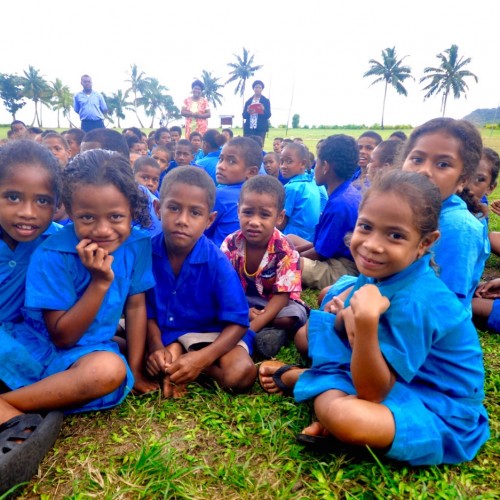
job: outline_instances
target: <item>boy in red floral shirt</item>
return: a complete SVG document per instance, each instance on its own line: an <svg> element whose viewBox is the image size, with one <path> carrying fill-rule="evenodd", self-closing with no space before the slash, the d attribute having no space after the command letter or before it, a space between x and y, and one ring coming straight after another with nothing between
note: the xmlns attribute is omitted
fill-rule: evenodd
<svg viewBox="0 0 500 500"><path fill-rule="evenodd" d="M299 254L285 236L275 227L284 220L284 202L285 192L281 183L272 176L256 176L246 181L242 187L239 200L238 214L241 228L227 237L221 245L221 249L227 256L238 273L250 307L250 328L256 333L255 346L257 353L266 358L273 357L287 342L289 336L293 336L298 328L307 321L308 307L300 300L301 284L301 272L299 266Z"/></svg>

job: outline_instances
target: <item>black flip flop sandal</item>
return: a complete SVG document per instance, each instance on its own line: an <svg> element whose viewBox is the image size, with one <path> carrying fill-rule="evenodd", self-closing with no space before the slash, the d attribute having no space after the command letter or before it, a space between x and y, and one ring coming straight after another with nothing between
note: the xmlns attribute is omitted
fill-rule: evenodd
<svg viewBox="0 0 500 500"><path fill-rule="evenodd" d="M63 413L55 411L49 413L44 417L38 414L23 414L15 417L0 425L0 494L9 490L18 484L29 481L37 472L40 462L52 447L60 431L63 419Z"/></svg>

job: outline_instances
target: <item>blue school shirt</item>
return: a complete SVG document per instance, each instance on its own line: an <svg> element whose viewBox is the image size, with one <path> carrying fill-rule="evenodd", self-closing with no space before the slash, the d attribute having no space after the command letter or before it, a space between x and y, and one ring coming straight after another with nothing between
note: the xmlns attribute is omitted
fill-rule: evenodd
<svg viewBox="0 0 500 500"><path fill-rule="evenodd" d="M18 322L22 320L22 315L21 310L24 305L26 282L26 275L30 258L35 249L52 234L62 228L59 224L52 222L44 233L34 240L27 242L19 242L14 250L11 250L3 240L0 240L0 323L9 322ZM0 227L0 235L2 231Z"/></svg>
<svg viewBox="0 0 500 500"><path fill-rule="evenodd" d="M227 236L240 228L238 216L238 204L240 192L243 183L228 185L224 185L218 184L216 192L215 206L213 210L217 212L216 218L213 224L205 231L205 235L217 246L219 247Z"/></svg>
<svg viewBox="0 0 500 500"><path fill-rule="evenodd" d="M439 221L440 237L432 248L436 262L439 267L438 275L471 313L471 303L474 291L481 278L490 250L487 228L468 211L466 204L458 195L453 195L443 201Z"/></svg>
<svg viewBox="0 0 500 500"><path fill-rule="evenodd" d="M158 235L152 239L153 261L153 271L157 285L146 293L148 319L156 319L162 335L162 341L165 346L170 344L186 333L197 332L220 332L230 323L249 327L249 312L247 300L237 274L226 256L207 238L202 235L184 262L178 276L175 276L171 267L163 235Z"/></svg>
<svg viewBox="0 0 500 500"><path fill-rule="evenodd" d="M91 280L90 272L84 267L77 253L76 246L79 242L72 224L67 226L43 243L32 256L27 276L26 311L26 321L30 324L50 341L50 336L45 326L42 314L43 309L67 311L82 297ZM112 254L114 258L112 265L114 279L93 322L74 347L87 346L110 340L114 336L128 296L144 292L155 284L151 267L151 246L150 237L133 227L130 237Z"/></svg>
<svg viewBox="0 0 500 500"><path fill-rule="evenodd" d="M287 223L283 230L283 234L294 234L312 242L314 236L314 229L318 223L320 216L321 204L319 191L317 185L311 181L309 174L305 173L291 178L285 186L285 212L288 219Z"/></svg>
<svg viewBox="0 0 500 500"><path fill-rule="evenodd" d="M430 264L430 255L425 255L397 274L378 282L361 274L345 304L347 308L353 293L366 284L374 284L390 302L390 308L379 317L378 337L381 353L396 375L396 384L382 403L390 409L396 419L396 436L388 456L416 464L455 463L471 459L489 436L487 414L483 405L484 393L484 372L481 349L477 333L468 313L456 297L436 275ZM300 376L294 391L297 400L302 401L332 389L342 390L348 394L356 394L350 373L352 351L345 337L332 333L333 315L314 310L310 320L309 334L312 368ZM421 451L426 436L407 434L405 443L399 442L399 408L408 406L408 401L414 401L412 408L416 414L411 417L419 420L418 412L422 412L422 419L429 419L429 412L435 416L435 426L441 434L440 446L434 451L430 444L421 456L412 456L411 452L413 445ZM407 454L396 455L400 449L405 449ZM435 437L436 428L429 433ZM410 416L403 416L403 421Z"/></svg>
<svg viewBox="0 0 500 500"><path fill-rule="evenodd" d="M213 181L217 184L216 177L216 168L219 161L219 158L221 150L220 148L218 151L211 152L206 155L202 158L196 161L196 165L202 168L209 174Z"/></svg>
<svg viewBox="0 0 500 500"><path fill-rule="evenodd" d="M343 257L353 260L351 252L344 242L346 234L354 230L358 214L358 210L361 199L361 192L353 186L350 181L345 181L332 192L329 197L316 229L314 241L314 248L316 252L326 259Z"/></svg>

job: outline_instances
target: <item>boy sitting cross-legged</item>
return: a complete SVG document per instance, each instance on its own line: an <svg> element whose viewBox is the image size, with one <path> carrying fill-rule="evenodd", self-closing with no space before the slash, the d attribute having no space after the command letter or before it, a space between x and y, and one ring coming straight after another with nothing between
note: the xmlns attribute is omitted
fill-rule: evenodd
<svg viewBox="0 0 500 500"><path fill-rule="evenodd" d="M296 332L307 320L307 308L300 298L301 287L301 273L299 267L299 255L287 239L276 227L284 218L284 203L285 191L281 183L273 176L257 176L246 181L241 187L238 210L240 229L226 238L221 247L238 273L250 307L250 328L256 332L255 344L258 354L265 358L273 357L287 342L288 337Z"/></svg>
<svg viewBox="0 0 500 500"><path fill-rule="evenodd" d="M248 330L248 305L236 273L225 256L203 233L214 220L215 185L207 173L201 169L186 166L176 168L167 174L161 188L158 212L164 233L152 238L153 256L153 271L157 286L147 294L148 320L148 340L149 354L145 365L149 374L162 380L163 393L165 397L181 397L185 392L185 385L197 379L202 373L214 379L221 388L238 392L244 391L252 386L256 377L256 369L251 359L254 333Z"/></svg>

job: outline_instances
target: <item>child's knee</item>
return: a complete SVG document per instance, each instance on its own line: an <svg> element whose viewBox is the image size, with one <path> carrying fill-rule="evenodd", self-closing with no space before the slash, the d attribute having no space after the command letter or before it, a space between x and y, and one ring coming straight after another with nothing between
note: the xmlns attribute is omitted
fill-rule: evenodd
<svg viewBox="0 0 500 500"><path fill-rule="evenodd" d="M352 398L346 397L330 398L322 397L325 393L315 399L314 408L319 421L328 431L342 441L349 442L355 441L357 436L358 426L355 421L355 417L352 412Z"/></svg>
<svg viewBox="0 0 500 500"><path fill-rule="evenodd" d="M222 385L225 390L229 390L237 392L242 392L251 388L256 380L257 374L257 368L251 358L248 355L244 357L243 356L230 366L226 367L223 372L223 378Z"/></svg>
<svg viewBox="0 0 500 500"><path fill-rule="evenodd" d="M125 363L121 357L114 353L101 351L93 353L92 357L82 368L79 378L83 391L86 387L89 392L99 392L108 393L120 386L127 376L127 371Z"/></svg>

